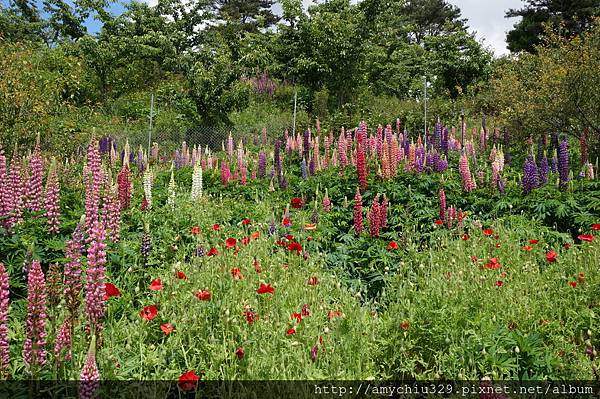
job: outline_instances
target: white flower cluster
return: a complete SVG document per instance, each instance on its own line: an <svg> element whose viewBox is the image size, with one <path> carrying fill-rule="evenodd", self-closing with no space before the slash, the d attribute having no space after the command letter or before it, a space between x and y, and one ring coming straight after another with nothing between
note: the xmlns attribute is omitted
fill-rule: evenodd
<svg viewBox="0 0 600 399"><path fill-rule="evenodd" d="M168 187L168 192L167 205L169 205L173 210L175 206L176 184L175 186L174 175L174 168L172 163L171 170L170 181Z"/></svg>
<svg viewBox="0 0 600 399"><path fill-rule="evenodd" d="M202 197L202 186L203 184L202 169L199 158L194 166L192 178L192 184L191 197L192 201L196 201Z"/></svg>
<svg viewBox="0 0 600 399"><path fill-rule="evenodd" d="M152 209L152 187L153 175L152 171L150 167L149 167L144 171L143 178L143 188L146 200L148 203L148 209Z"/></svg>

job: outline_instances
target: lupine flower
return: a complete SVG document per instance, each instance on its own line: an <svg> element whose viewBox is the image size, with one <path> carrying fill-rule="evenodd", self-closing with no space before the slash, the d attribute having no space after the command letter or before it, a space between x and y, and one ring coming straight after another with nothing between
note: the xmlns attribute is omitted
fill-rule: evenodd
<svg viewBox="0 0 600 399"><path fill-rule="evenodd" d="M464 191L470 192L476 188L476 183L472 179L469 167L469 162L467 157L464 151L460 158L459 165L459 170L461 177Z"/></svg>
<svg viewBox="0 0 600 399"><path fill-rule="evenodd" d="M558 166L559 172L560 186L561 190L566 190L569 179L569 163L568 144L566 138L563 138L559 145L558 152Z"/></svg>
<svg viewBox="0 0 600 399"><path fill-rule="evenodd" d="M26 324L25 341L23 352L23 361L31 367L44 365L46 362L46 352L45 348L46 342L46 322L47 318L46 307L46 287L44 275L39 261L35 260L31 263L28 274L27 316Z"/></svg>
<svg viewBox="0 0 600 399"><path fill-rule="evenodd" d="M67 308L71 319L75 319L79 313L80 298L79 298L82 287L81 272L81 259L84 239L83 234L83 228L81 222L76 228L72 239L66 242L65 257L69 260L64 266L64 295Z"/></svg>
<svg viewBox="0 0 600 399"><path fill-rule="evenodd" d="M192 177L192 183L191 196L192 202L198 201L202 197L203 191L203 173L201 165L198 160L194 166Z"/></svg>
<svg viewBox="0 0 600 399"><path fill-rule="evenodd" d="M329 198L328 194L328 190L326 189L325 195L322 202L324 212L328 213L329 212L331 211L331 201Z"/></svg>
<svg viewBox="0 0 600 399"><path fill-rule="evenodd" d="M49 170L45 195L45 203L46 215L48 222L48 230L50 234L54 234L58 233L60 224L59 218L60 214L60 189L56 169L56 161L53 159Z"/></svg>
<svg viewBox="0 0 600 399"><path fill-rule="evenodd" d="M538 187L539 183L539 179L536 165L532 155L529 155L526 159L523 168L523 177L522 182L523 190L524 194L528 194L534 189Z"/></svg>
<svg viewBox="0 0 600 399"><path fill-rule="evenodd" d="M368 212L369 228L369 234L373 237L379 237L381 225L380 227L380 212L379 195L376 195L374 199L369 213Z"/></svg>
<svg viewBox="0 0 600 399"><path fill-rule="evenodd" d="M264 151L260 151L259 155L258 164L258 177L263 178L266 176L266 158L267 160L266 154Z"/></svg>
<svg viewBox="0 0 600 399"><path fill-rule="evenodd" d="M86 271L87 277L85 295L85 306L88 322L86 326L86 330L89 334L98 335L102 330L102 322L105 310L105 288L106 256L105 231L103 226L100 222L96 221L90 233L90 242L87 253L88 266Z"/></svg>
<svg viewBox="0 0 600 399"><path fill-rule="evenodd" d="M0 377L6 378L8 375L10 364L9 335L8 330L9 293L9 277L5 267L1 262L0 265Z"/></svg>
<svg viewBox="0 0 600 399"><path fill-rule="evenodd" d="M365 155L362 145L358 144L356 152L356 163L359 186L361 191L365 191L367 188L367 173Z"/></svg>
<svg viewBox="0 0 600 399"><path fill-rule="evenodd" d="M175 183L174 176L174 163L171 164L170 175L170 179L169 184L167 190L168 191L167 204L169 206L174 210L175 208L176 185Z"/></svg>
<svg viewBox="0 0 600 399"><path fill-rule="evenodd" d="M544 153L540 161L539 174L539 185L541 186L546 185L548 181L549 167L548 160L545 153Z"/></svg>
<svg viewBox="0 0 600 399"><path fill-rule="evenodd" d="M308 173L307 168L306 161L303 157L301 164L301 174L303 179L307 179L308 177Z"/></svg>
<svg viewBox="0 0 600 399"><path fill-rule="evenodd" d="M146 224L142 238L140 250L141 255L147 260L147 259L150 255L152 248L152 242L150 233L148 225Z"/></svg>
<svg viewBox="0 0 600 399"><path fill-rule="evenodd" d="M87 165L84 172L85 172L86 187L85 192L85 222L88 235L98 219L100 199L100 191L103 180L103 176L101 168L101 161L96 138L93 137L88 147L87 161Z"/></svg>
<svg viewBox="0 0 600 399"><path fill-rule="evenodd" d="M441 220L445 220L446 204L446 197L444 189L440 189L439 192L439 219Z"/></svg>
<svg viewBox="0 0 600 399"><path fill-rule="evenodd" d="M72 345L71 329L72 329L71 323L71 319L68 317L66 317L63 322L58 332L55 340L54 353L56 358L59 362L64 361L70 361L72 357L72 353L71 349ZM63 357L63 351L67 350L66 352Z"/></svg>
<svg viewBox="0 0 600 399"><path fill-rule="evenodd" d="M143 178L143 183L144 197L146 200L148 204L148 209L152 209L152 188L153 174L151 168L149 167L144 171Z"/></svg>
<svg viewBox="0 0 600 399"><path fill-rule="evenodd" d="M27 202L26 206L33 212L37 212L42 209L43 201L42 194L43 190L42 186L43 170L43 164L41 152L39 145L39 133L36 146L29 160L29 165L31 172L27 186L28 191L27 196Z"/></svg>
<svg viewBox="0 0 600 399"><path fill-rule="evenodd" d="M354 227L355 233L356 235L360 235L363 230L362 217L362 197L361 197L359 189L357 189L354 202Z"/></svg>
<svg viewBox="0 0 600 399"><path fill-rule="evenodd" d="M10 180L6 168L6 158L4 155L4 151L0 145L0 225L6 225L8 217L10 213L10 208L8 204L9 199L12 195L8 192L10 187Z"/></svg>
<svg viewBox="0 0 600 399"><path fill-rule="evenodd" d="M127 164L124 164L122 168L117 177L118 191L118 195L120 207L121 210L124 210L130 207L131 199L133 194L132 189L131 173Z"/></svg>
<svg viewBox="0 0 600 399"><path fill-rule="evenodd" d="M91 399L96 397L96 392L100 386L100 374L96 362L96 337L93 336L80 376L79 395L79 399Z"/></svg>

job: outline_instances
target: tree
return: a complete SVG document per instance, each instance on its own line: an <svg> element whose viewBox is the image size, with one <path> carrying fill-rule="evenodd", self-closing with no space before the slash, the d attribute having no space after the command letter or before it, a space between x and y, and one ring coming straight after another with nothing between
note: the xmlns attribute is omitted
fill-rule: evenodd
<svg viewBox="0 0 600 399"><path fill-rule="evenodd" d="M515 24L512 30L508 32L507 37L508 49L514 52L524 51L535 52L535 46L541 44L544 34L543 24L549 23L556 28L562 26L561 30L566 37L580 34L587 29L595 16L600 16L600 0L579 0L575 1L553 0L527 0L525 6L520 9L511 9L506 12L506 18L522 17L521 21Z"/></svg>

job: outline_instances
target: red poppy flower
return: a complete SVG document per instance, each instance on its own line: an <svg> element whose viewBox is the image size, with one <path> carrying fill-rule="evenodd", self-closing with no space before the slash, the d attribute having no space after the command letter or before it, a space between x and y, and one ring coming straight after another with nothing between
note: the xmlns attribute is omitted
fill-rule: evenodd
<svg viewBox="0 0 600 399"><path fill-rule="evenodd" d="M207 256L213 256L218 255L218 250L215 248L213 247L208 251Z"/></svg>
<svg viewBox="0 0 600 399"><path fill-rule="evenodd" d="M200 378L198 375L196 375L194 370L192 370L184 373L180 376L178 380L178 384L179 388L183 391L191 391L195 389Z"/></svg>
<svg viewBox="0 0 600 399"><path fill-rule="evenodd" d="M268 293L270 294L274 294L274 288L269 285L271 284L267 284L261 283L259 287L256 291L259 294L264 294Z"/></svg>
<svg viewBox="0 0 600 399"><path fill-rule="evenodd" d="M235 352L235 354L239 360L243 359L244 355L245 355L245 351L243 347L238 347Z"/></svg>
<svg viewBox="0 0 600 399"><path fill-rule="evenodd" d="M294 239L294 236L290 234L288 234L284 236L286 240L291 241L295 240Z"/></svg>
<svg viewBox="0 0 600 399"><path fill-rule="evenodd" d="M118 288L111 283L105 283L105 294L104 299L107 300L112 297L117 297L121 295L121 293Z"/></svg>
<svg viewBox="0 0 600 399"><path fill-rule="evenodd" d="M600 224L594 224L591 226L592 230L598 231L599 229L600 231Z"/></svg>
<svg viewBox="0 0 600 399"><path fill-rule="evenodd" d="M241 223L243 224L241 225L249 225L251 224L251 220L248 218L244 218Z"/></svg>
<svg viewBox="0 0 600 399"><path fill-rule="evenodd" d="M315 276L311 276L308 280L308 285L314 286L318 284L319 284L319 279Z"/></svg>
<svg viewBox="0 0 600 399"><path fill-rule="evenodd" d="M290 227L292 223L291 224L291 219L287 218L284 218L282 221L282 225L285 227Z"/></svg>
<svg viewBox="0 0 600 399"><path fill-rule="evenodd" d="M177 279L187 280L187 277L185 273L181 271L176 271L175 275Z"/></svg>
<svg viewBox="0 0 600 399"><path fill-rule="evenodd" d="M195 226L191 228L191 233L195 235L200 234L201 231L200 228L201 227Z"/></svg>
<svg viewBox="0 0 600 399"><path fill-rule="evenodd" d="M297 323L300 323L302 320L302 314L300 313L292 313L291 316L291 318L296 320Z"/></svg>
<svg viewBox="0 0 600 399"><path fill-rule="evenodd" d="M241 240L242 245L244 245L244 246L249 244L251 240L250 237L243 237Z"/></svg>
<svg viewBox="0 0 600 399"><path fill-rule="evenodd" d="M527 245L522 248L522 249L529 252L530 251L532 251L533 247L529 245Z"/></svg>
<svg viewBox="0 0 600 399"><path fill-rule="evenodd" d="M303 250L302 245L296 242L291 242L287 247L288 250L291 251L297 251L298 253Z"/></svg>
<svg viewBox="0 0 600 399"><path fill-rule="evenodd" d="M154 319L157 315L157 306L155 305L149 305L145 307L140 311L140 316L144 319L148 321L150 321Z"/></svg>
<svg viewBox="0 0 600 399"><path fill-rule="evenodd" d="M287 336L292 335L296 333L296 330L293 328L289 328L286 333Z"/></svg>
<svg viewBox="0 0 600 399"><path fill-rule="evenodd" d="M496 281L495 285L498 287L504 286L502 285L504 284L503 281L499 280L497 281Z"/></svg>
<svg viewBox="0 0 600 399"><path fill-rule="evenodd" d="M400 328L405 331L409 329L410 325L411 324L407 321L404 321L400 323Z"/></svg>
<svg viewBox="0 0 600 399"><path fill-rule="evenodd" d="M394 241L392 241L388 244L387 249L390 250L394 250L399 248L399 245Z"/></svg>
<svg viewBox="0 0 600 399"><path fill-rule="evenodd" d="M201 290L196 293L196 297L200 300L203 301L207 301L211 299L211 295L210 291L205 290Z"/></svg>
<svg viewBox="0 0 600 399"><path fill-rule="evenodd" d="M239 280L243 279L240 268L235 267L230 270L231 274L234 280Z"/></svg>
<svg viewBox="0 0 600 399"><path fill-rule="evenodd" d="M577 282L576 281L573 281L569 282L569 284L572 288L576 288L577 284Z"/></svg>
<svg viewBox="0 0 600 399"><path fill-rule="evenodd" d="M301 198L292 198L291 202L291 206L295 209L300 209L304 206L303 201Z"/></svg>
<svg viewBox="0 0 600 399"><path fill-rule="evenodd" d="M554 250L550 250L546 255L546 258L548 262L552 263L556 261L557 259L557 254Z"/></svg>
<svg viewBox="0 0 600 399"><path fill-rule="evenodd" d="M461 239L464 241L466 241L470 239L470 236L469 235L465 233L465 234L462 235Z"/></svg>
<svg viewBox="0 0 600 399"><path fill-rule="evenodd" d="M174 328L170 323L160 324L160 328L164 333L165 335L169 335L173 330L174 332Z"/></svg>
<svg viewBox="0 0 600 399"><path fill-rule="evenodd" d="M485 236L490 236L492 235L494 231L491 229L486 229L482 231Z"/></svg>
<svg viewBox="0 0 600 399"><path fill-rule="evenodd" d="M260 231L256 231L252 233L251 234L251 239L255 240L259 238L261 234Z"/></svg>
<svg viewBox="0 0 600 399"><path fill-rule="evenodd" d="M530 241L529 239L529 244L534 245L539 243L539 240L535 239L531 239Z"/></svg>
<svg viewBox="0 0 600 399"><path fill-rule="evenodd" d="M159 291L163 289L163 287L162 283L160 279L156 279L152 281L149 287L150 290L155 291Z"/></svg>
<svg viewBox="0 0 600 399"><path fill-rule="evenodd" d="M215 223L215 224L212 225L212 230L215 231L219 231L220 229L220 225Z"/></svg>
<svg viewBox="0 0 600 399"><path fill-rule="evenodd" d="M489 262L487 263L486 264L484 268L491 269L499 269L501 266L497 258L491 258Z"/></svg>
<svg viewBox="0 0 600 399"><path fill-rule="evenodd" d="M227 248L232 248L236 246L237 242L238 241L234 238L227 238L225 243Z"/></svg>
<svg viewBox="0 0 600 399"><path fill-rule="evenodd" d="M244 315L248 324L251 324L255 322L259 317L257 313L252 311L246 311L242 313L244 314Z"/></svg>
<svg viewBox="0 0 600 399"><path fill-rule="evenodd" d="M506 272L502 272L501 275L502 278L504 278L508 275L507 274Z"/></svg>
<svg viewBox="0 0 600 399"><path fill-rule="evenodd" d="M585 234L583 235L579 235L578 238L579 239L582 241L591 242L593 241L595 237L593 235L589 234Z"/></svg>
<svg viewBox="0 0 600 399"><path fill-rule="evenodd" d="M440 219L436 219L434 223L437 225L442 225L443 223L444 222Z"/></svg>
<svg viewBox="0 0 600 399"><path fill-rule="evenodd" d="M330 310L328 313L328 318L330 321L337 317L342 317L343 315L343 313L339 310Z"/></svg>

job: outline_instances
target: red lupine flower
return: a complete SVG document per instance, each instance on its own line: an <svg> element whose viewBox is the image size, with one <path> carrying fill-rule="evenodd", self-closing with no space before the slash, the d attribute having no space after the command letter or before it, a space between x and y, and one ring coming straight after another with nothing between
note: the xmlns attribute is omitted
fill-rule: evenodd
<svg viewBox="0 0 600 399"><path fill-rule="evenodd" d="M220 229L220 225L218 224L213 224L212 226L212 230L215 231L219 231Z"/></svg>
<svg viewBox="0 0 600 399"><path fill-rule="evenodd" d="M504 286L502 285L504 284L503 281L499 280L497 281L496 281L495 285L498 287Z"/></svg>
<svg viewBox="0 0 600 399"><path fill-rule="evenodd" d="M197 374L196 376L194 369L190 371L186 372L181 375L178 380L178 384L179 388L183 391L191 391L195 389L200 378Z"/></svg>
<svg viewBox="0 0 600 399"><path fill-rule="evenodd" d="M163 289L163 287L162 283L160 279L156 279L152 281L149 287L150 290L155 291L159 291Z"/></svg>
<svg viewBox="0 0 600 399"><path fill-rule="evenodd" d="M469 235L465 233L465 234L462 235L461 239L464 241L466 241L470 239L470 236Z"/></svg>
<svg viewBox="0 0 600 399"><path fill-rule="evenodd" d="M140 316L144 319L148 321L150 321L154 319L157 315L157 306L155 305L149 305L145 307L140 311Z"/></svg>
<svg viewBox="0 0 600 399"><path fill-rule="evenodd" d="M105 294L104 299L107 300L112 297L117 297L121 295L121 293L117 287L114 284L110 283L105 283Z"/></svg>
<svg viewBox="0 0 600 399"><path fill-rule="evenodd" d="M292 335L296 333L296 330L293 328L289 328L286 333L287 336Z"/></svg>
<svg viewBox="0 0 600 399"><path fill-rule="evenodd" d="M245 351L243 347L238 347L235 352L235 354L239 360L243 359L244 355L245 355Z"/></svg>
<svg viewBox="0 0 600 399"><path fill-rule="evenodd" d="M535 239L531 239L530 241L529 239L529 244L534 245L539 243L539 240Z"/></svg>
<svg viewBox="0 0 600 399"><path fill-rule="evenodd" d="M485 229L484 231L483 229L483 234L487 236L491 236L493 234L493 230L491 229Z"/></svg>
<svg viewBox="0 0 600 399"><path fill-rule="evenodd" d="M399 248L399 245L394 241L392 241L388 244L387 249L390 250L394 250Z"/></svg>
<svg viewBox="0 0 600 399"><path fill-rule="evenodd" d="M304 206L302 198L292 198L291 202L291 206L296 209L300 209Z"/></svg>
<svg viewBox="0 0 600 399"><path fill-rule="evenodd" d="M178 279L187 280L187 277L185 273L181 271L177 271L175 274L176 278Z"/></svg>
<svg viewBox="0 0 600 399"><path fill-rule="evenodd" d="M301 251L302 251L302 245L296 242L293 242L289 244L287 248L290 251L297 251L298 253Z"/></svg>
<svg viewBox="0 0 600 399"><path fill-rule="evenodd" d="M235 267L230 270L231 274L234 280L239 280L243 279L240 268Z"/></svg>
<svg viewBox="0 0 600 399"><path fill-rule="evenodd" d="M191 233L195 235L200 234L201 231L200 228L201 227L195 226L191 228Z"/></svg>
<svg viewBox="0 0 600 399"><path fill-rule="evenodd" d="M409 329L410 325L411 324L407 321L404 321L400 323L400 328L405 331Z"/></svg>
<svg viewBox="0 0 600 399"><path fill-rule="evenodd" d="M599 229L600 231L600 224L594 224L591 226L592 230L598 231Z"/></svg>
<svg viewBox="0 0 600 399"><path fill-rule="evenodd" d="M579 235L578 238L579 239L582 241L591 242L593 241L595 237L593 235L589 234L585 234L583 235Z"/></svg>
<svg viewBox="0 0 600 399"><path fill-rule="evenodd" d="M319 279L315 276L311 276L308 280L308 285L314 286L318 284L319 284Z"/></svg>
<svg viewBox="0 0 600 399"><path fill-rule="evenodd" d="M290 227L291 225L291 219L287 218L283 218L282 223L283 226L286 227Z"/></svg>
<svg viewBox="0 0 600 399"><path fill-rule="evenodd" d="M208 251L207 256L213 256L218 255L218 250L215 248L213 247Z"/></svg>
<svg viewBox="0 0 600 399"><path fill-rule="evenodd" d="M557 254L554 250L550 250L546 255L546 258L548 262L552 263L556 261L557 259Z"/></svg>
<svg viewBox="0 0 600 399"><path fill-rule="evenodd" d="M251 220L248 218L244 218L241 223L243 224L241 225L249 225L251 224Z"/></svg>
<svg viewBox="0 0 600 399"><path fill-rule="evenodd" d="M210 291L205 290L201 290L196 293L196 297L200 300L203 301L207 301L211 299L211 295Z"/></svg>
<svg viewBox="0 0 600 399"><path fill-rule="evenodd" d="M261 283L259 287L256 291L259 294L264 294L268 293L270 294L274 294L274 288L269 285L271 284L267 284Z"/></svg>
<svg viewBox="0 0 600 399"><path fill-rule="evenodd" d="M527 245L522 248L522 249L529 252L530 251L534 248L529 245Z"/></svg>
<svg viewBox="0 0 600 399"><path fill-rule="evenodd" d="M174 332L174 328L170 323L160 324L160 328L164 333L165 335L169 335L173 330Z"/></svg>
<svg viewBox="0 0 600 399"><path fill-rule="evenodd" d="M576 288L577 284L577 282L576 281L573 281L569 282L569 284L572 288Z"/></svg>
<svg viewBox="0 0 600 399"><path fill-rule="evenodd" d="M296 319L296 322L299 323L302 321L302 314L300 313L292 313L291 316L292 319Z"/></svg>
<svg viewBox="0 0 600 399"><path fill-rule="evenodd" d="M234 238L227 238L226 241L226 247L228 248L232 248L236 246L237 242L238 241Z"/></svg>
<svg viewBox="0 0 600 399"><path fill-rule="evenodd" d="M245 311L243 313L248 323L251 324L255 322L258 318L259 317L257 313L252 311Z"/></svg>
<svg viewBox="0 0 600 399"><path fill-rule="evenodd" d="M444 222L440 219L436 219L434 223L437 225L442 225Z"/></svg>

